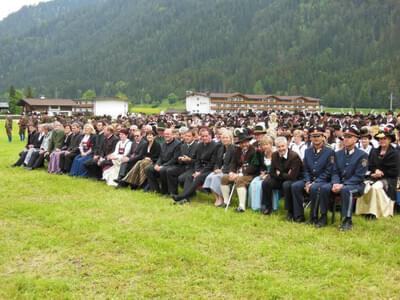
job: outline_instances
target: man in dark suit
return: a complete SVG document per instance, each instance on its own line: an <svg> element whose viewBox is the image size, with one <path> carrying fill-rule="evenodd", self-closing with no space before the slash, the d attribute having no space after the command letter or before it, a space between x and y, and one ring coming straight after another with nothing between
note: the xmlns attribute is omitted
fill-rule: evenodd
<svg viewBox="0 0 400 300"><path fill-rule="evenodd" d="M10 166L14 167L21 166L23 163L27 154L29 149L36 148L40 148L39 139L38 140L39 134L38 130L37 132L37 128L34 124L30 124L29 127L28 141L23 151L19 153L19 158L17 162Z"/></svg>
<svg viewBox="0 0 400 300"><path fill-rule="evenodd" d="M262 203L267 208L262 212L266 215L270 215L272 212L273 190L276 189L282 189L285 200L285 207L288 211L292 211L292 200L291 187L292 183L300 178L302 170L302 163L301 159L297 153L288 149L288 143L285 137L280 136L276 138L275 143L278 150L272 154L271 163L270 178L267 178L262 184ZM304 222L304 220L299 218L295 222Z"/></svg>
<svg viewBox="0 0 400 300"><path fill-rule="evenodd" d="M93 158L88 160L84 163L85 167L88 171L89 178L90 177L101 178L100 172L98 166L97 168L97 164L99 160L102 156L101 156L103 148L103 146L105 138L104 132L105 126L105 122L101 121L97 121L96 125L97 133L95 139L95 144L93 150Z"/></svg>
<svg viewBox="0 0 400 300"><path fill-rule="evenodd" d="M104 167L108 165L112 165L112 161L107 159L108 155L114 152L116 144L120 139L114 135L114 128L109 125L104 128L104 139L102 144L102 148L94 151L97 152L97 156L95 155L92 160L89 160L84 163L84 165L87 170L89 177L99 180L102 178L102 171Z"/></svg>
<svg viewBox="0 0 400 300"><path fill-rule="evenodd" d="M306 149L304 159L304 179L294 182L291 187L293 203L292 202L293 211L288 211L289 218L300 219L304 219L304 210L303 206L304 192L308 194L311 202L310 220L309 224L315 224L317 228L327 226L327 212L326 207L321 207L321 217L318 221L317 211L319 202L320 190L322 186L331 181L334 161L334 151L330 148L324 145L324 138L325 128L321 126L314 126L309 129L310 136L312 143L312 147Z"/></svg>
<svg viewBox="0 0 400 300"><path fill-rule="evenodd" d="M78 123L73 123L71 126L72 134L71 141L68 147L65 152L61 153L60 158L59 165L62 173L69 173L74 159L80 152L79 147L79 145L83 136L81 132L82 128L80 124Z"/></svg>
<svg viewBox="0 0 400 300"><path fill-rule="evenodd" d="M173 195L178 193L178 184L180 183L183 185L185 178L192 175L194 171L194 160L197 148L197 143L194 139L194 130L188 130L183 134L184 142L180 146L180 155L174 163L174 164L167 169L167 174L166 174L168 186L168 190L169 194Z"/></svg>
<svg viewBox="0 0 400 300"><path fill-rule="evenodd" d="M149 191L154 191L163 195L168 194L167 172L169 168L173 165L180 155L179 148L181 142L173 137L173 129L166 129L164 132L164 142L161 146L161 152L159 157L156 163L151 165L144 170L146 174L149 186ZM158 181L159 177L161 184L161 189L158 182Z"/></svg>
<svg viewBox="0 0 400 300"><path fill-rule="evenodd" d="M356 127L348 127L343 131L344 145L344 149L340 150L335 153L335 161L333 169L332 181L322 187L320 196L321 210L327 208L332 192L340 195L342 207L342 218L345 218L338 230L345 231L352 229L352 225L353 196L358 196L362 195L365 187L364 182L366 173L368 169L368 154L356 147L355 146L359 138L360 134Z"/></svg>
<svg viewBox="0 0 400 300"><path fill-rule="evenodd" d="M137 130L133 130L132 135L133 142L132 143L131 150L128 156L122 158L121 164L118 177L114 182L118 183L117 188L127 185L124 181L120 180L126 176L126 175L138 161L144 158L144 154L147 146L147 142L145 138L142 138L140 130L136 129Z"/></svg>
<svg viewBox="0 0 400 300"><path fill-rule="evenodd" d="M195 169L193 173L185 178L184 184L184 188L183 192L179 195L172 195L175 202L174 204L183 204L187 202L190 202L189 198L193 196L197 188L198 187L203 184L204 181L210 172L212 172L215 164L216 156L217 145L212 139L212 131L207 128L200 129L201 143L198 144L195 157Z"/></svg>

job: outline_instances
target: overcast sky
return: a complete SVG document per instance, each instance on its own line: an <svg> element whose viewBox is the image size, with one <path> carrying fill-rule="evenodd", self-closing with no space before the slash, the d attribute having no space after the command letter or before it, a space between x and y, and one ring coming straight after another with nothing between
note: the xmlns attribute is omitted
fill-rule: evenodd
<svg viewBox="0 0 400 300"><path fill-rule="evenodd" d="M0 20L1 20L9 15L9 14L17 11L25 5L32 5L37 4L40 2L47 2L52 0L0 0Z"/></svg>

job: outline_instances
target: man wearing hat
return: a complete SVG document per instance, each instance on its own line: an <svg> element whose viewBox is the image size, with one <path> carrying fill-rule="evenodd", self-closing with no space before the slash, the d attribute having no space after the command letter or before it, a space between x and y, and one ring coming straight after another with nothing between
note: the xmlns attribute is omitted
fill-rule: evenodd
<svg viewBox="0 0 400 300"><path fill-rule="evenodd" d="M236 212L244 212L246 208L247 190L248 187L253 178L258 175L261 163L259 152L250 144L251 137L245 132L238 134L238 140L236 143L241 147L236 147L233 153L233 157L229 168L230 170L229 174L223 176L221 180L221 189L225 206L228 205L230 193L230 183L234 183L236 185L239 202L239 206L236 210Z"/></svg>
<svg viewBox="0 0 400 300"><path fill-rule="evenodd" d="M327 226L327 214L326 207L321 208L321 217L318 221L318 204L321 187L330 182L331 180L334 158L334 151L324 144L324 138L325 128L321 126L314 126L309 129L309 131L312 143L312 147L306 149L303 163L304 171L304 179L298 181L292 184L291 188L293 203L293 216L290 217L291 212L289 211L289 219L292 217L296 222L301 222L305 221L303 204L304 192L309 195L311 203L310 219L309 224L315 224L317 228Z"/></svg>
<svg viewBox="0 0 400 300"><path fill-rule="evenodd" d="M155 137L155 141L159 143L161 145L165 142L164 135L165 128L165 124L162 122L158 122L157 125L156 129L157 133L157 136Z"/></svg>
<svg viewBox="0 0 400 300"><path fill-rule="evenodd" d="M259 149L260 145L260 142L265 135L266 133L266 131L264 123L260 122L255 126L254 133L255 139L252 143L252 145L255 149Z"/></svg>
<svg viewBox="0 0 400 300"><path fill-rule="evenodd" d="M340 195L342 208L342 217L344 219L339 229L343 231L352 229L352 212L353 208L352 204L353 200L353 196L358 196L362 195L365 187L364 182L365 176L368 169L368 154L359 149L355 146L361 134L355 126L352 127L347 127L343 132L343 138L344 148L336 152L331 183L326 184L320 188L320 199L321 211L326 211L328 206L329 199L331 196L331 192Z"/></svg>

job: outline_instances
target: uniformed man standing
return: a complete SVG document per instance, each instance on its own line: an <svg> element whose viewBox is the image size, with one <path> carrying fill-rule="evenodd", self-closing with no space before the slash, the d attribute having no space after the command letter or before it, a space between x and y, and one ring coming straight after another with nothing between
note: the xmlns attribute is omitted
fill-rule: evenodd
<svg viewBox="0 0 400 300"><path fill-rule="evenodd" d="M12 142L12 134L13 120L11 116L10 117L9 112L7 112L6 117L5 125L6 133L8 137L8 141L11 142Z"/></svg>
<svg viewBox="0 0 400 300"><path fill-rule="evenodd" d="M364 188L364 181L366 173L368 169L368 154L356 147L355 146L359 138L360 134L356 127L348 127L343 131L344 145L344 149L340 150L335 153L335 162L333 167L332 182L321 187L320 200L322 210L326 210L331 192L340 195L342 207L342 218L345 217L339 230L344 231L352 229L352 204L353 196L359 196L363 194Z"/></svg>
<svg viewBox="0 0 400 300"><path fill-rule="evenodd" d="M318 221L318 205L321 187L331 182L331 178L334 160L334 151L330 148L324 145L324 137L325 129L321 126L314 126L309 129L310 139L311 137L312 147L306 149L303 163L304 171L304 179L297 181L291 186L293 203L293 212L295 220L304 220L303 196L305 191L309 196L311 203L310 219L309 224L315 224L317 228L327 226L327 216L326 205L321 210L321 217Z"/></svg>

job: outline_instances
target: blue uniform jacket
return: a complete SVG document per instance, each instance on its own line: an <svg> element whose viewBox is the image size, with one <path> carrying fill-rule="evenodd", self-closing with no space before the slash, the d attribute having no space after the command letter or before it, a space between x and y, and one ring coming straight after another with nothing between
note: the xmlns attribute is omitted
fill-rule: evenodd
<svg viewBox="0 0 400 300"><path fill-rule="evenodd" d="M335 153L335 161L333 174L332 179L332 184L358 185L363 184L368 167L368 154L361 150L356 147L351 155L346 155L345 148Z"/></svg>
<svg viewBox="0 0 400 300"><path fill-rule="evenodd" d="M333 170L335 152L330 148L324 145L319 153L316 153L315 148L312 146L306 149L303 163L304 165L304 183L310 182L317 183L330 182L332 178L332 174Z"/></svg>

